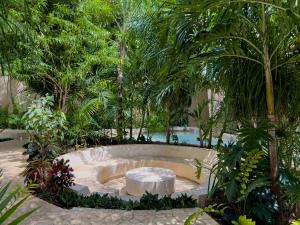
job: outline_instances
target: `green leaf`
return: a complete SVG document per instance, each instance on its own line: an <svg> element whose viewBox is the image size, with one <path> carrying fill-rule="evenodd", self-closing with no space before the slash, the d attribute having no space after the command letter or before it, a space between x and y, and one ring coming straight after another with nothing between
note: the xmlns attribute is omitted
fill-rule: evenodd
<svg viewBox="0 0 300 225"><path fill-rule="evenodd" d="M40 209L38 208L40 207L36 208L32 210L25 213L18 217L14 220L7 225L16 225L23 221L33 213L37 210Z"/></svg>
<svg viewBox="0 0 300 225"><path fill-rule="evenodd" d="M300 220L295 220L290 224L293 225L300 225Z"/></svg>
<svg viewBox="0 0 300 225"><path fill-rule="evenodd" d="M0 200L1 200L7 191L9 187L11 182L9 182L9 183L2 188L1 187L0 194ZM0 211L1 213L1 209Z"/></svg>
<svg viewBox="0 0 300 225"><path fill-rule="evenodd" d="M191 225L201 216L206 212L202 209L198 211L199 212L194 213L187 218L184 224L185 225Z"/></svg>
<svg viewBox="0 0 300 225"><path fill-rule="evenodd" d="M239 190L239 185L236 183L234 179L232 179L232 180L226 183L224 187L225 189L225 191L224 192L229 202L235 201L233 200L238 196Z"/></svg>
<svg viewBox="0 0 300 225"><path fill-rule="evenodd" d="M269 185L270 185L271 181L267 178L259 178L249 184L247 188L245 188L245 192L244 192L243 196L242 196L237 200L240 201L245 200L250 193L257 188L262 187Z"/></svg>
<svg viewBox="0 0 300 225"><path fill-rule="evenodd" d="M0 202L0 213L2 213L2 210L6 208L8 206L12 199L16 197L18 191L17 190L13 192L8 195L4 200Z"/></svg>
<svg viewBox="0 0 300 225"><path fill-rule="evenodd" d="M1 224L13 214L23 203L27 200L29 196L26 196L17 203L12 206L12 207L5 211L6 212L2 214L0 218L0 224Z"/></svg>
<svg viewBox="0 0 300 225"><path fill-rule="evenodd" d="M256 222L254 221L251 220L253 219L248 219L244 214L243 216L239 216L238 221L232 221L232 224L235 225L256 225Z"/></svg>

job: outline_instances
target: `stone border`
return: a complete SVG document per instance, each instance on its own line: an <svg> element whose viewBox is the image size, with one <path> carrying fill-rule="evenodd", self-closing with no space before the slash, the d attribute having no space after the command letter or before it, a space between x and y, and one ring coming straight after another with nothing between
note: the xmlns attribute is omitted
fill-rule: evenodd
<svg viewBox="0 0 300 225"><path fill-rule="evenodd" d="M186 194L193 197L198 200L203 198L207 193L208 181L210 171L208 170L217 162L216 152L212 150L204 149L193 147L170 145L144 144L135 144L131 145L115 145L90 148L80 151L73 152L60 156L59 159L70 160L70 166L74 169L75 181L75 186L71 188L75 191L85 195L89 195L96 192L100 194L108 194L112 196L117 196L124 200L138 200L139 197L119 195L119 190L106 187L103 183L115 178L123 176L130 169L145 166L149 166L160 167L174 170L179 177L182 177L193 181L199 183L199 187L184 191L174 193L171 197L176 197L182 194ZM196 179L194 175L194 159L196 158L201 161L203 166L200 179Z"/></svg>

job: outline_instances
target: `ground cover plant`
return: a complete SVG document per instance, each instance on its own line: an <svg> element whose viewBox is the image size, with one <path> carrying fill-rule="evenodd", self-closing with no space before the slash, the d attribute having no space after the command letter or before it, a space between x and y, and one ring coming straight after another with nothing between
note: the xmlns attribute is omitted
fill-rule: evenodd
<svg viewBox="0 0 300 225"><path fill-rule="evenodd" d="M164 210L180 208L193 208L197 206L196 200L191 197L186 195L182 195L175 198L172 198L168 196L161 197L148 193L144 194L139 201L127 200L123 200L117 197L106 195L93 194L89 196L84 196L71 191L67 191L59 195L55 202L63 207L69 208L76 207L99 208L112 209L135 210Z"/></svg>

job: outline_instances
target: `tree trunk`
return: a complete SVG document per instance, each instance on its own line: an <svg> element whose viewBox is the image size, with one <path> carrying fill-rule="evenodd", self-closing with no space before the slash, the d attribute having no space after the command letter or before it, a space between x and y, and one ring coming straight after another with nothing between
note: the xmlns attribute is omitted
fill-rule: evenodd
<svg viewBox="0 0 300 225"><path fill-rule="evenodd" d="M278 213L276 221L278 225L284 225L283 206L281 196L281 191L280 186L278 182L278 159L277 150L276 135L276 131L275 124L276 126L275 105L275 99L274 95L273 84L270 61L269 50L267 43L266 30L266 20L265 7L262 3L262 14L263 22L262 26L263 42L263 54L264 72L265 82L266 94L267 112L267 116L268 120L271 125L271 127L268 132L272 138L268 145L270 165L270 175L272 182L272 191L276 194L278 205Z"/></svg>
<svg viewBox="0 0 300 225"><path fill-rule="evenodd" d="M199 128L199 135L200 147L203 148L204 146L204 144L202 134L202 130L200 125L198 126Z"/></svg>
<svg viewBox="0 0 300 225"><path fill-rule="evenodd" d="M273 125L275 125L276 120L275 115L275 105L273 88L273 84L271 70L270 62L269 51L267 44L266 30L265 15L265 8L263 4L262 6L263 22L263 36L264 40L263 45L263 52L264 70L265 82L266 94L267 110L268 118L269 122ZM273 127L269 130L269 134L274 138L269 142L269 154L270 158L271 174L271 178L273 183L277 183L278 173L278 168L277 149L276 142L275 127Z"/></svg>
<svg viewBox="0 0 300 225"><path fill-rule="evenodd" d="M144 125L146 111L146 107L143 107L142 112L142 117L139 133L137 138L138 142L142 134L142 132Z"/></svg>
<svg viewBox="0 0 300 225"><path fill-rule="evenodd" d="M227 124L226 117L222 127L221 132L220 132L217 144L217 149L220 148L220 147L222 143L223 138L222 140L223 135L225 132L227 128Z"/></svg>
<svg viewBox="0 0 300 225"><path fill-rule="evenodd" d="M169 116L167 124L166 133L166 143L169 144L170 144L171 130L170 126L171 122L170 120L170 116Z"/></svg>
<svg viewBox="0 0 300 225"><path fill-rule="evenodd" d="M214 111L213 113L214 109L213 111L214 107L214 92L211 88L210 104L210 110L211 116L210 114L211 127L209 131L208 146L209 149L212 148L212 137L213 127L213 123L212 119L214 115L213 116Z"/></svg>
<svg viewBox="0 0 300 225"><path fill-rule="evenodd" d="M119 64L117 70L117 76L118 92L118 96L117 100L118 104L117 115L117 140L120 144L122 142L123 138L123 80L124 76L123 73L124 67L125 53L126 55L125 49L125 45L122 40L121 42L120 40L119 49L120 59Z"/></svg>
<svg viewBox="0 0 300 225"><path fill-rule="evenodd" d="M61 107L62 107L61 111L65 113L67 113L67 103L66 105L69 91L69 87L67 85L64 89L64 90L62 98L62 102Z"/></svg>
<svg viewBox="0 0 300 225"><path fill-rule="evenodd" d="M8 75L8 85L7 90L8 88L7 94L9 95L10 101L12 108L12 110L14 110L15 104L15 100L13 92L14 91L12 82L13 82L11 75Z"/></svg>
<svg viewBox="0 0 300 225"><path fill-rule="evenodd" d="M166 143L169 144L170 144L170 138L171 134L170 125L168 125L166 129Z"/></svg>
<svg viewBox="0 0 300 225"><path fill-rule="evenodd" d="M130 120L129 122L130 124L129 127L130 125L129 130L129 139L132 139L133 137L133 95L131 92L130 99Z"/></svg>

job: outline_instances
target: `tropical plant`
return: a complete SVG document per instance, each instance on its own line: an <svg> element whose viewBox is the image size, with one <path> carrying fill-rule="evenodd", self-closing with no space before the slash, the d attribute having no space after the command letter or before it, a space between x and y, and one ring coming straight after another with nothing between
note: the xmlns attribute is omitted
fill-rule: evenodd
<svg viewBox="0 0 300 225"><path fill-rule="evenodd" d="M204 214L207 213L215 213L221 215L225 214L224 213L224 209L225 209L224 205L220 204L221 205L214 204L212 205L210 205L194 213L188 217L185 221L184 225L191 225L200 217Z"/></svg>
<svg viewBox="0 0 300 225"><path fill-rule="evenodd" d="M265 224L273 224L276 211L276 201L273 194L270 190L270 185L271 183L265 171L269 166L263 159L267 157L266 153L267 143L270 137L267 131L265 123L261 121L255 127L249 123L244 123L239 131L239 141L236 143L223 146L218 150L219 163L212 169L214 179L211 182L212 186L209 193L209 197L215 199L223 199L223 202L228 202L228 207L232 209L235 215L240 215L244 214L253 218L257 221L264 221ZM249 204L249 202L254 202L256 203Z"/></svg>
<svg viewBox="0 0 300 225"><path fill-rule="evenodd" d="M59 144L63 141L64 137L64 133L66 129L65 124L66 119L64 113L57 111L53 111L53 97L48 95L46 96L34 101L22 118L24 122L29 135L31 140L30 144L29 153L35 154L35 150L39 153L38 157L48 157L53 158L58 155L59 148Z"/></svg>
<svg viewBox="0 0 300 225"><path fill-rule="evenodd" d="M249 219L244 215L245 216L240 216L237 221L232 221L232 224L235 225L256 225L256 222L254 221L251 220L253 219Z"/></svg>
<svg viewBox="0 0 300 225"><path fill-rule="evenodd" d="M39 9L32 12L35 19L30 24L36 37L33 44L35 51L32 51L32 46L28 46L27 64L20 72L20 79L23 79L31 90L42 95L49 93L54 99L55 108L65 113L68 112L70 106L68 103L79 101L83 99L82 92L82 86L95 81L94 73L100 75L104 65L115 63L114 57L115 45L111 42L110 33L101 26L102 23L100 15L106 11L93 1L52 1L43 1L43 5ZM108 65L105 69L110 70Z"/></svg>
<svg viewBox="0 0 300 225"><path fill-rule="evenodd" d="M269 142L269 157L273 191L278 195L279 207L282 208L278 179L279 163L277 156L275 125L278 117L283 114L292 117L299 114L298 95L291 94L300 86L297 69L299 60L297 39L299 35L298 25L297 21L299 17L299 6L296 1L256 1L206 0L204 1L181 1L173 5L173 16L169 17L177 27L177 42L182 52L188 56L192 62L198 63L199 59L205 61L204 74L219 82L228 98L228 102L235 111L237 116L242 115L249 118L260 116L267 118L272 126L268 130L272 138ZM283 223L282 210L279 210L278 223ZM292 88L284 88L287 84ZM285 21L284 24L278 21Z"/></svg>
<svg viewBox="0 0 300 225"><path fill-rule="evenodd" d="M33 185L31 184L35 185L35 192L42 192L46 190L49 177L48 177L50 169L51 169L51 162L47 159L40 158L35 160L30 160L26 166L25 170L21 173L24 177L24 183L28 186Z"/></svg>
<svg viewBox="0 0 300 225"><path fill-rule="evenodd" d="M200 147L204 147L204 136L203 132L205 128L204 127L206 123L205 116L203 116L204 110L206 110L207 106L207 104L203 103L205 104L198 104L196 109L192 112L189 114L193 117L192 118L196 120L199 132L199 136L198 138L200 143Z"/></svg>
<svg viewBox="0 0 300 225"><path fill-rule="evenodd" d="M22 204L26 202L30 196L30 194L26 193L24 193L24 190L20 187L18 187L14 188L11 192L7 192L10 186L10 182L8 184L1 187L0 188L0 224L4 224L6 221L6 224L11 225L15 225L20 223L27 219L30 215L34 213L38 208L35 208L20 215L15 218L14 217L14 213L16 213L18 209L22 206Z"/></svg>
<svg viewBox="0 0 300 225"><path fill-rule="evenodd" d="M198 179L200 179L201 175L202 167L202 163L197 159L193 160L195 161L195 177Z"/></svg>
<svg viewBox="0 0 300 225"><path fill-rule="evenodd" d="M68 163L69 163L69 160L68 160L60 159L62 160L57 160L53 162L52 167L49 171L47 175L47 180L46 187L47 191L56 195L57 195L61 193L66 189L72 186L74 183L73 184L74 179L73 170Z"/></svg>
<svg viewBox="0 0 300 225"><path fill-rule="evenodd" d="M73 169L68 165L69 161L64 159L51 161L52 160L39 159L35 160L30 160L22 174L25 178L25 183L28 187L33 185L33 191L38 194L46 195L51 197L60 195L65 190L73 185L74 176L73 173Z"/></svg>

